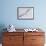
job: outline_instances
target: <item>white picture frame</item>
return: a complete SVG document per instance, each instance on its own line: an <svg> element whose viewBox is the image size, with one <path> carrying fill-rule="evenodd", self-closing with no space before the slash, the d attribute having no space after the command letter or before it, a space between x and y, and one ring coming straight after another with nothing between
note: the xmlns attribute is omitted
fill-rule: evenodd
<svg viewBox="0 0 46 46"><path fill-rule="evenodd" d="M18 7L17 10L17 19L20 20L33 20L34 18L34 7Z"/></svg>

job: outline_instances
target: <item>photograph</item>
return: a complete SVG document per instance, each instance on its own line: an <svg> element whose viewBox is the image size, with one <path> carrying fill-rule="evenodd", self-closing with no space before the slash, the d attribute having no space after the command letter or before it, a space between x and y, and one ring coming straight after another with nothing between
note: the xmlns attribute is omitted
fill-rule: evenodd
<svg viewBox="0 0 46 46"><path fill-rule="evenodd" d="M34 7L18 7L17 10L17 18L21 20L27 20L30 19L28 20L34 19Z"/></svg>

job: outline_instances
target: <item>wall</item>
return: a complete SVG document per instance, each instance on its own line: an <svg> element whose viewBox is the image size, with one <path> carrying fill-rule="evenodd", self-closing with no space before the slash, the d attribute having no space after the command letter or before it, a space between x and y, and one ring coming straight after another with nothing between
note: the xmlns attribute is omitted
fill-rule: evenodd
<svg viewBox="0 0 46 46"><path fill-rule="evenodd" d="M45 14L46 10L46 4L45 6L46 2L45 0L44 1L42 0L38 1L40 0L1 0L1 11L0 20L0 24L4 24L6 26L10 24L16 25L14 26L17 28L24 28L35 27L39 27L39 24L41 28L42 26L45 30L46 26L46 20L45 22L46 18L46 12ZM17 7L22 7L25 6L34 7L34 20L17 20Z"/></svg>

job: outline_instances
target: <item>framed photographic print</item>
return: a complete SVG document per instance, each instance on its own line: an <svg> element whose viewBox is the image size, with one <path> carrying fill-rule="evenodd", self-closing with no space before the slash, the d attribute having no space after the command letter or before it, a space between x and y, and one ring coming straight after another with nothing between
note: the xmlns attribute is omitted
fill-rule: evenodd
<svg viewBox="0 0 46 46"><path fill-rule="evenodd" d="M17 19L22 20L33 20L34 18L34 7L18 7L17 10Z"/></svg>

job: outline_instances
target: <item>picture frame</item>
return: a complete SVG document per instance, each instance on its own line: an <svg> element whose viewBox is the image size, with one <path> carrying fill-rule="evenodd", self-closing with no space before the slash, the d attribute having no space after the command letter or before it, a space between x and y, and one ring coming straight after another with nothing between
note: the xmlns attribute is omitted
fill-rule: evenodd
<svg viewBox="0 0 46 46"><path fill-rule="evenodd" d="M34 18L34 7L17 7L17 19L20 20L33 20Z"/></svg>

